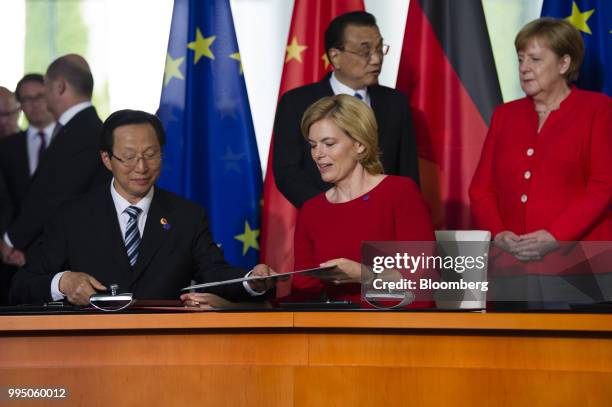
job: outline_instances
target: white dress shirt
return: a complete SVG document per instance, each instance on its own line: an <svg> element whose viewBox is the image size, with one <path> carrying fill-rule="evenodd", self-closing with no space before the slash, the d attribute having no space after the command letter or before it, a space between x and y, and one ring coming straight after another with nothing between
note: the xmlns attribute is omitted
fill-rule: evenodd
<svg viewBox="0 0 612 407"><path fill-rule="evenodd" d="M38 166L39 153L41 144L41 139L38 132L44 132L45 145L47 149L50 144L53 131L57 123L53 122L41 130L31 126L27 128L26 135L27 149L30 175L33 175Z"/></svg>
<svg viewBox="0 0 612 407"><path fill-rule="evenodd" d="M357 93L361 96L363 101L369 106L371 107L371 104L369 92L367 91L367 87L359 89L353 89L339 81L336 77L333 71L329 79L331 87L335 95L341 94L345 94L353 96Z"/></svg>
<svg viewBox="0 0 612 407"><path fill-rule="evenodd" d="M130 217L126 210L129 206L137 207L142 210L138 217L138 221L137 225L141 238L143 235L148 213L154 194L154 188L153 186L143 198L135 204L130 203L117 192L114 186L115 181L113 177L110 189L112 198L114 203L122 236L125 241L125 234Z"/></svg>
<svg viewBox="0 0 612 407"><path fill-rule="evenodd" d="M73 106L68 109L59 117L58 122L60 125L65 126L74 116L92 105L91 101L86 101L77 104Z"/></svg>

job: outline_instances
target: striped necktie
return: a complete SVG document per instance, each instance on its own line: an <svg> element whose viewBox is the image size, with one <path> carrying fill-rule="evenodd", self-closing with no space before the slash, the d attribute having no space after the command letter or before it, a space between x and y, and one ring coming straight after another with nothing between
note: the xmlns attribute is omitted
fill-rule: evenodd
<svg viewBox="0 0 612 407"><path fill-rule="evenodd" d="M140 234L138 228L138 217L142 210L135 206L130 206L125 209L125 212L129 215L129 219L127 223L125 234L125 239L124 239L130 266L134 267L136 263L138 256L138 250L141 240Z"/></svg>

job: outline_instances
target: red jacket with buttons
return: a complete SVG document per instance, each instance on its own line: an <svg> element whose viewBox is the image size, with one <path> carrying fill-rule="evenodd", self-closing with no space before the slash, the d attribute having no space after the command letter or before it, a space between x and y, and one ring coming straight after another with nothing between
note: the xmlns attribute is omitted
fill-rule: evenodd
<svg viewBox="0 0 612 407"><path fill-rule="evenodd" d="M479 163L469 190L473 217L478 228L490 230L493 236L508 229L518 235L544 229L551 233L558 241L592 240L612 240L612 99L606 95L572 88L571 92L561 104L559 109L551 112L538 134L538 117L531 99L525 98L502 105L494 113Z"/></svg>

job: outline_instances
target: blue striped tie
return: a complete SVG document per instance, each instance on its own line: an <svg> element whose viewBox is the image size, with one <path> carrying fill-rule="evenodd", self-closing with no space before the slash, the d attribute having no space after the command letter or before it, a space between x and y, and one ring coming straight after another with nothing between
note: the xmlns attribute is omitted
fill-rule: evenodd
<svg viewBox="0 0 612 407"><path fill-rule="evenodd" d="M130 265L133 267L136 263L138 256L138 250L141 240L140 234L138 228L138 217L142 210L135 206L130 206L124 210L130 217L127 223L124 240Z"/></svg>

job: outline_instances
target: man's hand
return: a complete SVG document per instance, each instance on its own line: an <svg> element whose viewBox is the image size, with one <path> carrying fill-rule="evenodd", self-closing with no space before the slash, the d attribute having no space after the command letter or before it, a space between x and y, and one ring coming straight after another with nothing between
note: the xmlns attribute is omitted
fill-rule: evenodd
<svg viewBox="0 0 612 407"><path fill-rule="evenodd" d="M180 295L180 299L185 307L204 309L209 310L217 308L230 308L233 303L221 297L214 294L208 293L188 293Z"/></svg>
<svg viewBox="0 0 612 407"><path fill-rule="evenodd" d="M277 279L264 279L260 280L248 281L249 286L256 292L264 292L271 288L275 287ZM279 275L273 269L268 266L264 264L258 264L251 272L251 276L268 276ZM287 278L278 277L281 279L285 279Z"/></svg>
<svg viewBox="0 0 612 407"><path fill-rule="evenodd" d="M61 277L59 283L59 289L61 293L65 295L70 303L77 305L89 305L89 299L91 295L96 294L97 290L106 290L106 287L93 277L85 273L79 272L65 272Z"/></svg>
<svg viewBox="0 0 612 407"><path fill-rule="evenodd" d="M268 309L272 308L270 304L266 302L258 303L246 302L248 303L240 302L232 302L214 294L210 293L197 293L187 293L180 296L181 301L186 308L200 310L231 309Z"/></svg>
<svg viewBox="0 0 612 407"><path fill-rule="evenodd" d="M2 261L6 264L10 265L14 265L20 267L25 264L25 256L23 252L19 250L13 248L9 246L0 238L0 252L2 257Z"/></svg>

